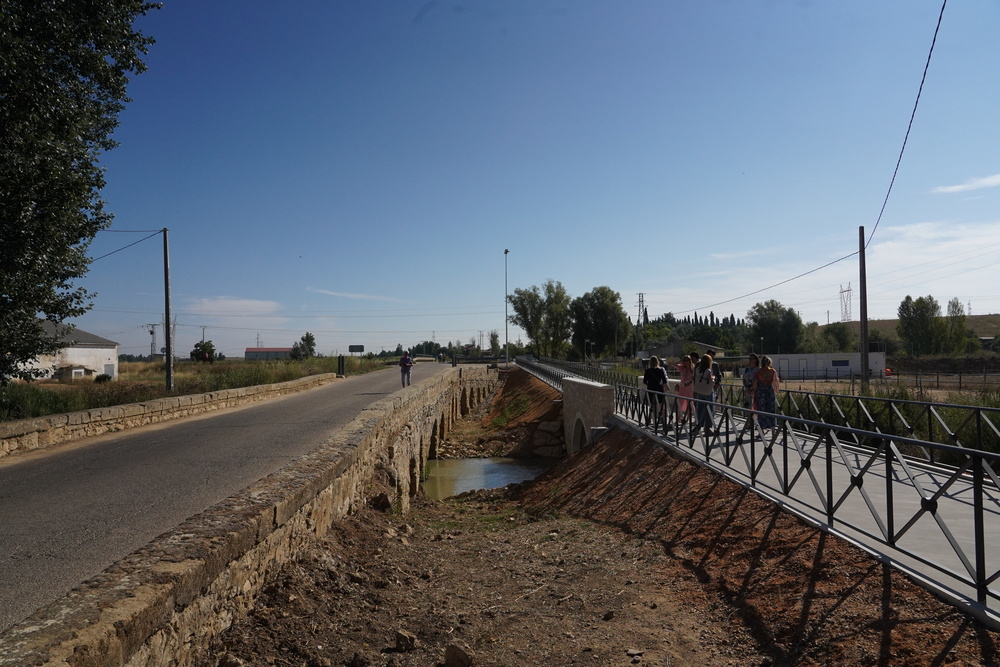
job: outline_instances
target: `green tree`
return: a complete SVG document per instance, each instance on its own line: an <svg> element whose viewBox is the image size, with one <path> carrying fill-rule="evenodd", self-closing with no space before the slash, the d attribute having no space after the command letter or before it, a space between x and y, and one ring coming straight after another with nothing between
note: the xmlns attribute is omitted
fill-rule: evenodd
<svg viewBox="0 0 1000 667"><path fill-rule="evenodd" d="M292 349L290 355L293 360L302 360L314 357L316 356L316 348L315 337L310 332L306 332L298 342L293 343Z"/></svg>
<svg viewBox="0 0 1000 667"><path fill-rule="evenodd" d="M569 306L572 300L560 282L549 280L543 285L544 301L544 314L542 332L543 356L554 358L563 358L572 334L573 321Z"/></svg>
<svg viewBox="0 0 1000 667"><path fill-rule="evenodd" d="M513 294L507 296L514 313L508 317L510 323L520 327L524 330L537 356L558 358L564 350L572 332L572 318L569 311L570 298L559 281L548 280L540 290L536 285L528 289L515 289Z"/></svg>
<svg viewBox="0 0 1000 667"><path fill-rule="evenodd" d="M853 352L857 350L858 346L858 336L850 325L844 322L836 322L828 325L822 329L820 336L825 343L823 351L830 352Z"/></svg>
<svg viewBox="0 0 1000 667"><path fill-rule="evenodd" d="M507 298L513 312L508 318L509 322L521 328L525 333L528 339L528 347L534 347L536 355L541 356L541 352L538 346L541 335L542 323L544 315L544 302L541 292L536 285L528 289L517 288Z"/></svg>
<svg viewBox="0 0 1000 667"><path fill-rule="evenodd" d="M190 354L190 359L193 361L210 363L214 363L216 356L214 345L211 340L206 341L200 341L195 344Z"/></svg>
<svg viewBox="0 0 1000 667"><path fill-rule="evenodd" d="M98 156L116 145L112 138L119 112L124 108L129 73L141 73L146 68L141 59L153 40L132 29L135 19L158 5L130 0L104 0L97 2L2 0L0 7L0 257L0 387L15 377L30 379L39 373L25 368L26 362L57 351L61 326L45 331L41 319L58 324L91 308L91 294L73 283L86 274L90 261L86 253L96 233L110 225L112 218L99 194L105 183Z"/></svg>
<svg viewBox="0 0 1000 667"><path fill-rule="evenodd" d="M501 351L501 346L499 333L496 329L489 331L489 344L490 354L497 357Z"/></svg>
<svg viewBox="0 0 1000 667"><path fill-rule="evenodd" d="M571 301L570 306L573 321L571 341L574 347L587 354L587 340L593 347L593 354L600 356L617 353L620 348L632 338L632 326L622 306L620 294L606 286L600 286Z"/></svg>
<svg viewBox="0 0 1000 667"><path fill-rule="evenodd" d="M965 353L967 346L967 336L966 317L964 307L957 297L948 301L946 317L942 323L942 336L941 353Z"/></svg>
<svg viewBox="0 0 1000 667"><path fill-rule="evenodd" d="M747 312L747 317L749 338L747 342L750 349L755 349L755 345L763 339L763 351L767 353L795 353L801 350L805 330L802 320L794 309L785 307L775 300L757 304Z"/></svg>
<svg viewBox="0 0 1000 667"><path fill-rule="evenodd" d="M921 356L940 352L943 333L943 325L941 321L941 309L939 304L932 296L920 297L915 300L908 294L900 305L897 312L898 318L897 333L902 343L904 350L913 356Z"/></svg>

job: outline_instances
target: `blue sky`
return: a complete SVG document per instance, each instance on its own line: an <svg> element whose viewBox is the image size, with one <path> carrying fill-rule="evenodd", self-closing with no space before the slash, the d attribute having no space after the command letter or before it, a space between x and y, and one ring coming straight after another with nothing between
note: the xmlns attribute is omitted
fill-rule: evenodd
<svg viewBox="0 0 1000 667"><path fill-rule="evenodd" d="M149 235L132 231L169 228L172 310L177 319L175 350L184 357L203 334L228 356L241 356L247 346L287 347L310 330L323 354L347 353L348 344L376 352L426 340L465 342L505 330L505 292L559 280L574 298L604 284L618 292L634 321L641 293L651 317L667 312L744 316L754 304L771 298L822 324L841 320L841 289L852 288L852 319L861 315L858 256L859 232L865 226L870 318L892 318L904 296L932 295L943 305L957 297L973 314L1000 313L1000 129L996 111L1000 106L1000 2L973 0L948 3L902 161L883 215L878 219L906 132L942 4L940 0L744 0L526 1L427 2L168 0L139 24L154 39L146 73L134 79L116 136L121 146L105 155L108 208L115 213L114 232L101 232L90 247L95 263L81 284L97 294L93 311L75 321L80 327L119 342L123 353L149 352L148 325L163 318L162 236L118 250Z"/></svg>

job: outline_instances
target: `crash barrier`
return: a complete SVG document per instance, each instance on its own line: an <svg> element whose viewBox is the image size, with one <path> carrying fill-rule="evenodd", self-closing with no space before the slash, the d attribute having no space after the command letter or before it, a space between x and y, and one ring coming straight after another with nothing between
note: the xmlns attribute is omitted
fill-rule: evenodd
<svg viewBox="0 0 1000 667"><path fill-rule="evenodd" d="M268 578L282 565L298 557L337 520L362 503L375 501L405 511L419 484L420 473L429 454L457 420L492 395L498 384L498 371L484 368L449 369L373 404L314 451L255 484L178 526L0 635L0 666L147 667L189 665L210 640L248 612ZM374 480L386 481L395 492L391 496L368 497Z"/></svg>
<svg viewBox="0 0 1000 667"><path fill-rule="evenodd" d="M689 398L686 411L679 413L681 397L666 393L668 411L658 411L648 392L631 377L627 383L614 383L615 417L610 421L655 437L688 458L708 466L789 509L819 528L848 540L912 576L914 580L989 626L1000 629L1000 488L1000 454L973 447L999 435L1000 411L992 409L797 393L782 396L773 429L762 429L759 419L763 413L726 402L714 403L713 429L693 430L698 401ZM572 375L565 367L532 368L532 372L556 386ZM909 435L923 433L916 422L933 425L929 432L948 438L947 444ZM953 408L961 423L950 427L944 418ZM811 419L790 412L818 415Z"/></svg>

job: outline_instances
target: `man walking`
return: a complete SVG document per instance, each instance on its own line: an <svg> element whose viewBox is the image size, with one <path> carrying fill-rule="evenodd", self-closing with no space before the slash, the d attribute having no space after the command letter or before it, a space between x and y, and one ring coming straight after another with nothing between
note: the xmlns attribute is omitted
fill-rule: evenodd
<svg viewBox="0 0 1000 667"><path fill-rule="evenodd" d="M411 371L413 364L413 359L410 355L408 350L403 352L403 355L399 363L401 371L401 381L404 388L410 385L411 375Z"/></svg>

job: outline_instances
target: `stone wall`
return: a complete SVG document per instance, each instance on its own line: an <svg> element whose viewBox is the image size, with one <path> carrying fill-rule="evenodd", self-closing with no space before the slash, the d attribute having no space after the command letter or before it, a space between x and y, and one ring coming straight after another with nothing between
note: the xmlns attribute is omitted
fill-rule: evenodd
<svg viewBox="0 0 1000 667"><path fill-rule="evenodd" d="M336 374L321 374L287 382L217 391L203 394L175 396L144 402L0 423L0 457L69 442L80 439L195 415L220 409L240 406L319 386L337 380Z"/></svg>
<svg viewBox="0 0 1000 667"><path fill-rule="evenodd" d="M570 455L577 453L584 447L592 444L598 435L606 430L608 420L615 414L614 388L608 385L578 378L567 377L562 380L563 394L563 420L566 451Z"/></svg>
<svg viewBox="0 0 1000 667"><path fill-rule="evenodd" d="M352 508L371 499L373 479L390 480L396 492L389 502L406 512L428 455L456 420L494 393L499 379L496 370L464 367L451 369L375 403L310 454L178 526L0 636L0 667L31 665L86 667L186 667L198 649L248 611L271 572L299 555L337 519L346 515Z"/></svg>

